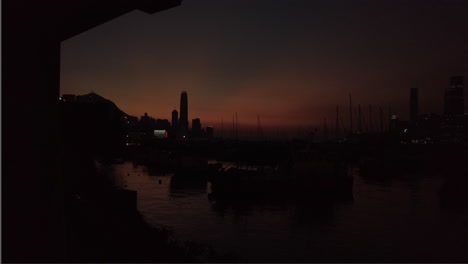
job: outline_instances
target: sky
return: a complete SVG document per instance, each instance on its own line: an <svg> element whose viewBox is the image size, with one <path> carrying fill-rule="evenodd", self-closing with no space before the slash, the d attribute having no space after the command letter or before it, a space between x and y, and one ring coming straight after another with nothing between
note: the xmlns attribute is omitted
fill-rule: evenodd
<svg viewBox="0 0 468 264"><path fill-rule="evenodd" d="M202 126L231 124L233 116L237 111L239 125L256 127L259 116L262 127L296 127L321 126L326 118L329 126L333 128L338 104L340 119L347 125L350 93L355 106L361 105L364 117L368 116L369 105L373 106L375 119L379 107L398 115L403 119L408 119L410 87L419 87L420 112L442 113L444 89L448 87L450 76L459 75L465 76L465 87L468 77L468 0L449 0L443 1L421 0L352 0L184 0L180 6L151 15L136 10L62 42L61 49L61 94L79 94L94 92L116 103L119 108L128 114L140 117L146 112L152 117L170 119L172 110L179 110L181 91L188 91L189 119L200 118Z"/></svg>

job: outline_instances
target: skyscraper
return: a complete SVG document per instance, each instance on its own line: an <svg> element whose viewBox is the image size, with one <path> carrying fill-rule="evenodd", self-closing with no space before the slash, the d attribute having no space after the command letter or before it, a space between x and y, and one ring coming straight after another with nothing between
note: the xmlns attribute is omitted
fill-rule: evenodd
<svg viewBox="0 0 468 264"><path fill-rule="evenodd" d="M188 98L187 93L186 91L182 91L181 95L180 104L180 115L179 124L181 131L185 137L187 134L189 126L188 119Z"/></svg>
<svg viewBox="0 0 468 264"><path fill-rule="evenodd" d="M453 76L450 80L450 86L446 89L444 99L444 115L449 116L456 116L464 114L464 105L463 76Z"/></svg>
<svg viewBox="0 0 468 264"><path fill-rule="evenodd" d="M194 118L196 119L192 119L192 135L196 137L200 136L201 134L201 122L199 118Z"/></svg>
<svg viewBox="0 0 468 264"><path fill-rule="evenodd" d="M418 88L411 88L410 93L410 120L411 122L415 122L417 118L418 114Z"/></svg>
<svg viewBox="0 0 468 264"><path fill-rule="evenodd" d="M178 111L174 109L172 112L172 128L176 128L178 125Z"/></svg>

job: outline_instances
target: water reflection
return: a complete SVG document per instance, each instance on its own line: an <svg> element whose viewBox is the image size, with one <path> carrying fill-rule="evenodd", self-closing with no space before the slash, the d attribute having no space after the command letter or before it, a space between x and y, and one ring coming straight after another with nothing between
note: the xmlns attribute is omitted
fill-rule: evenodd
<svg viewBox="0 0 468 264"><path fill-rule="evenodd" d="M138 191L138 209L152 225L163 225L171 227L179 238L197 241L211 245L222 251L234 251L243 261L262 262L359 262L376 261L380 262L443 261L462 261L467 259L463 249L468 243L468 231L465 227L468 222L468 214L466 209L446 210L446 204L455 205L454 200L466 206L466 179L462 176L446 179L439 175L402 175L394 177L383 177L379 175L355 175L352 197L342 200L321 198L315 196L285 199L218 199L209 193L210 187L199 181L183 181L170 174L150 176L149 170L141 166L135 167L130 164L115 165L114 176L128 188Z"/></svg>
<svg viewBox="0 0 468 264"><path fill-rule="evenodd" d="M163 176L171 174L171 171L167 169L162 168L154 166L141 166L146 169L145 171L147 172L149 176ZM139 165L134 164L134 167L136 167Z"/></svg>
<svg viewBox="0 0 468 264"><path fill-rule="evenodd" d="M183 176L177 175L173 175L170 180L169 190L171 194L188 193L206 193L207 188L207 184L205 179L201 178L188 178Z"/></svg>
<svg viewBox="0 0 468 264"><path fill-rule="evenodd" d="M462 212L464 211L468 211L468 180L465 175L462 175L462 173L457 173L445 178L444 182L438 194L439 194L441 206L445 210Z"/></svg>

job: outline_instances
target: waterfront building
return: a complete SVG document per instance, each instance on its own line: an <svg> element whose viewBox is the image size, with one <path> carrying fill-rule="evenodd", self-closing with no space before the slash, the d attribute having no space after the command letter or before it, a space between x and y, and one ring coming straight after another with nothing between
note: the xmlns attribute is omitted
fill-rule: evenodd
<svg viewBox="0 0 468 264"><path fill-rule="evenodd" d="M199 118L194 118L196 119L192 119L192 134L194 137L198 137L201 136L202 132L201 134L201 122Z"/></svg>
<svg viewBox="0 0 468 264"><path fill-rule="evenodd" d="M416 122L418 115L418 88L411 88L410 93L410 120L412 123Z"/></svg>
<svg viewBox="0 0 468 264"><path fill-rule="evenodd" d="M174 109L172 112L172 128L176 128L178 125L178 111Z"/></svg>
<svg viewBox="0 0 468 264"><path fill-rule="evenodd" d="M182 91L180 101L180 115L179 124L181 132L183 136L186 136L188 131L189 126L188 119L188 98L187 93L186 91Z"/></svg>
<svg viewBox="0 0 468 264"><path fill-rule="evenodd" d="M170 129L170 125L169 120L165 119L156 119L155 129L156 128L158 130L168 130Z"/></svg>
<svg viewBox="0 0 468 264"><path fill-rule="evenodd" d="M444 103L444 116L463 116L464 112L464 101L463 80L463 76L454 76L450 78L450 83L449 87L445 90Z"/></svg>

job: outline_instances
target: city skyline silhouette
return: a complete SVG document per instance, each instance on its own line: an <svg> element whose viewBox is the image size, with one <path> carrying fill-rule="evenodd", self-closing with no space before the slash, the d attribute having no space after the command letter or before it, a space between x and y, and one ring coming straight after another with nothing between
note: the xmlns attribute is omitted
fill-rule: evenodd
<svg viewBox="0 0 468 264"><path fill-rule="evenodd" d="M61 93L85 94L92 90L115 102L130 114L137 115L145 111L154 116L161 116L167 108L179 104L175 95L184 90L192 94L191 102L199 107L193 109L193 116L203 116L206 121L219 126L221 119L229 120L236 111L241 122L255 126L259 114L264 126L321 126L323 119L333 120L336 104L346 106L348 94L352 94L355 104L389 107L405 119L409 119L407 90L413 87L418 87L421 112L441 113L443 109L443 95L450 77L455 75L468 76L466 34L461 34L467 26L461 12L468 8L464 1L432 2L421 1L399 2L385 1L379 4L364 0L353 4L342 1L296 1L289 5L287 1L264 2L251 0L248 4L241 1L186 1L180 7L153 17L137 11L127 14L62 43Z"/></svg>
<svg viewBox="0 0 468 264"><path fill-rule="evenodd" d="M465 87L468 76L467 1L451 0L356 0L277 0L98 0L59 1L4 0L2 8L2 263L59 262L158 263L217 262L467 262L468 170L468 119Z"/></svg>

